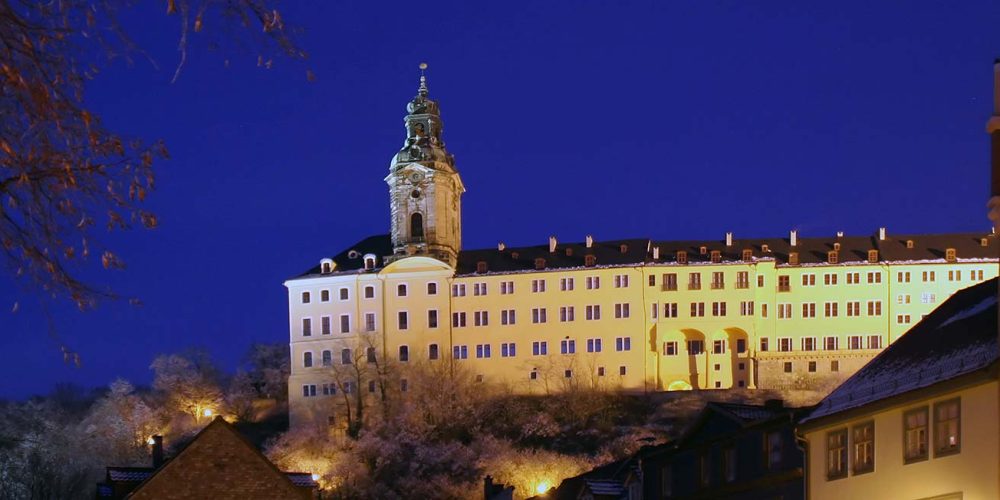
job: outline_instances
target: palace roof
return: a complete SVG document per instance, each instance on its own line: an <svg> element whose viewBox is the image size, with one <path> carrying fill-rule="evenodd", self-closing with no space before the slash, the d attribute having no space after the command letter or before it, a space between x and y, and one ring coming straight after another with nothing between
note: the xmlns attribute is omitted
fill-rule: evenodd
<svg viewBox="0 0 1000 500"><path fill-rule="evenodd" d="M997 278L959 291L888 347L820 402L817 406L801 423L806 423L890 398L906 395L927 387L986 369L998 361Z"/></svg>
<svg viewBox="0 0 1000 500"><path fill-rule="evenodd" d="M877 263L920 263L945 262L947 249L954 249L957 262L996 261L999 249L997 238L986 233L949 233L913 235L886 235L885 239L874 236L797 237L795 246L786 238L734 239L729 246L725 240L697 240L679 241L644 239L593 241L589 248L585 242L558 242L553 253L548 245L464 250L459 253L456 275L476 274L481 262L485 264L486 273L536 272L536 259L544 259L544 271L587 267L586 256L594 256L593 267L611 267L645 265L677 265L682 251L690 264L712 263L713 251L718 251L718 263L733 263L763 261L773 261L780 265L789 265L791 254L796 252L799 265L852 265L868 263L870 250L877 250ZM384 266L383 257L392 255L390 236L386 234L365 238L333 257L336 266L333 274L364 272L364 255L371 254L377 258L374 272ZM317 265L295 278L304 278L320 275L321 267ZM829 254L832 250L837 252L837 264L829 264ZM751 255L744 255L744 250L751 250Z"/></svg>

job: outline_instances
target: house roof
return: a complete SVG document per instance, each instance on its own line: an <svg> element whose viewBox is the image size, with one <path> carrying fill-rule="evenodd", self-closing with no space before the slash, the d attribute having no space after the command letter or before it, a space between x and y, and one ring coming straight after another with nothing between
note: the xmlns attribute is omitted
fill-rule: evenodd
<svg viewBox="0 0 1000 500"><path fill-rule="evenodd" d="M997 361L998 355L997 278L959 291L888 347L820 402L817 406L801 423L806 423L941 383L988 367Z"/></svg>
<svg viewBox="0 0 1000 500"><path fill-rule="evenodd" d="M545 258L545 270L585 267L585 255L594 255L597 267L641 265L677 264L679 251L686 251L689 264L710 263L713 251L718 251L722 263L742 262L744 249L753 250L752 260L773 260L779 265L788 264L791 252L797 253L800 265L819 265L828 263L828 253L838 248L838 264L867 263L870 250L878 250L878 262L911 262L944 261L946 249L953 248L959 261L980 260L996 260L999 248L997 238L985 233L949 233L917 235L887 235L883 241L876 236L798 237L794 248L788 238L735 239L729 247L724 240L691 240L679 241L638 238L595 242L588 248L584 242L558 242L556 252L549 252L548 244L529 246L464 250L459 253L456 275L476 274L479 262L485 263L488 273L534 272L536 258ZM383 234L368 237L341 251L332 258L336 265L334 274L364 272L364 254L376 255L376 271L385 265L383 257L392 255L391 235ZM318 264L295 278L307 278L321 275ZM654 259L654 248L658 248L658 258ZM912 248L907 248L907 241L913 242ZM981 245L985 237L986 246Z"/></svg>

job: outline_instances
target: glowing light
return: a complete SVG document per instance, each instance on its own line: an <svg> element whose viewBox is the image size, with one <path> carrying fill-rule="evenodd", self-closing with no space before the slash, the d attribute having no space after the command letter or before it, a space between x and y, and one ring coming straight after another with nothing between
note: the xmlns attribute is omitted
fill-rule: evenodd
<svg viewBox="0 0 1000 500"><path fill-rule="evenodd" d="M316 473L311 474L312 481L317 481L320 479L320 475Z"/></svg>
<svg viewBox="0 0 1000 500"><path fill-rule="evenodd" d="M213 415L213 411L210 409L205 408L203 412L203 416L207 417L211 417Z"/></svg>
<svg viewBox="0 0 1000 500"><path fill-rule="evenodd" d="M152 446L153 445L155 444L155 441L153 437L149 437L147 441L147 444Z"/></svg>
<svg viewBox="0 0 1000 500"><path fill-rule="evenodd" d="M539 482L536 487L536 493L541 494L545 493L547 491L551 488L551 484L547 481L543 480L544 481Z"/></svg>

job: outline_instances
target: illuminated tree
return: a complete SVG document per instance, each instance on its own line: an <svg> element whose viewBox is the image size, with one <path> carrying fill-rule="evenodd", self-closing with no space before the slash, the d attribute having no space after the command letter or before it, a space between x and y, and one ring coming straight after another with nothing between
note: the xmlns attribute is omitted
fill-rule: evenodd
<svg viewBox="0 0 1000 500"><path fill-rule="evenodd" d="M23 277L53 296L66 296L83 308L113 293L82 282L75 267L92 255L107 269L123 269L124 261L94 238L95 228L118 230L134 227L155 228L156 216L141 205L154 186L154 162L167 156L164 144L145 142L105 127L96 111L85 107L85 90L107 60L142 55L118 20L120 11L132 3L126 0L0 0L0 125L0 249L15 277ZM191 35L211 24L215 32L235 34L229 41L254 43L260 50L259 64L270 67L272 54L301 56L285 30L280 14L270 6L272 0L166 0L165 7L180 26L180 61L174 74L176 79L185 60Z"/></svg>
<svg viewBox="0 0 1000 500"><path fill-rule="evenodd" d="M221 411L224 398L220 385L220 375L205 352L196 351L183 355L161 355L154 360L150 367L155 372L153 387L161 393L169 410L190 415L198 422L203 418L217 414Z"/></svg>

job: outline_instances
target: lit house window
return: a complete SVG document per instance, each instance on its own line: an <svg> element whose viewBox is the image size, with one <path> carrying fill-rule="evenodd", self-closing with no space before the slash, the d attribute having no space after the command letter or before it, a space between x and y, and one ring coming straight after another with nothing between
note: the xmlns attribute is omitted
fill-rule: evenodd
<svg viewBox="0 0 1000 500"><path fill-rule="evenodd" d="M961 429L960 425L961 407L959 397L951 400L941 402L934 404L934 426L935 456L942 456L950 454L959 453L961 446Z"/></svg>
<svg viewBox="0 0 1000 500"><path fill-rule="evenodd" d="M875 447L874 432L875 434L874 422L868 422L852 427L853 456L853 470L854 474L860 474L872 472L875 466Z"/></svg>
<svg viewBox="0 0 1000 500"><path fill-rule="evenodd" d="M848 458L847 437L847 429L841 429L827 434L827 460L826 467L828 480L840 479L847 476Z"/></svg>
<svg viewBox="0 0 1000 500"><path fill-rule="evenodd" d="M927 407L922 407L905 412L903 417L904 431L904 459L906 463L910 463L928 459L929 432L928 421L929 413Z"/></svg>

